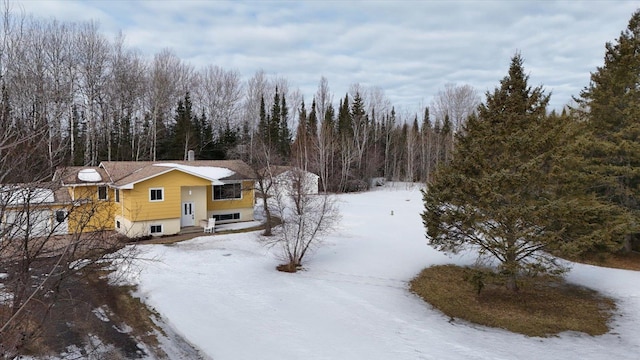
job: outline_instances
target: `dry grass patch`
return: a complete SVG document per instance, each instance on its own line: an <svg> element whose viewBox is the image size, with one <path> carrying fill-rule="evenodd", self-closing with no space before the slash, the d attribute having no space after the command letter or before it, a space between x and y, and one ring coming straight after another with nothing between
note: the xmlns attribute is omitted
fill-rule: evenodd
<svg viewBox="0 0 640 360"><path fill-rule="evenodd" d="M632 252L625 254L607 254L605 253L593 255L587 255L583 258L569 259L570 260L597 266L629 270L640 271L640 252Z"/></svg>
<svg viewBox="0 0 640 360"><path fill-rule="evenodd" d="M410 284L411 290L448 316L486 326L500 328L530 336L543 337L555 335L565 331L583 332L592 335L602 335L609 331L608 324L615 309L614 301L600 295L595 291L567 283L553 278L543 277L523 280L519 285L521 290L515 293L507 290L497 279L486 279L482 291L478 294L477 288L468 279L475 270L451 265L425 268Z"/></svg>

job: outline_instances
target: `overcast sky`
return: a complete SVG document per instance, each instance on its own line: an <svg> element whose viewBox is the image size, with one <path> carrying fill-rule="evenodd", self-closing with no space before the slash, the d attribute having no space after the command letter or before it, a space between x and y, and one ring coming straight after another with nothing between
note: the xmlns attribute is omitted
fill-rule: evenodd
<svg viewBox="0 0 640 360"><path fill-rule="evenodd" d="M74 22L97 20L102 32L112 41L118 31L122 31L129 47L137 48L150 58L164 48L170 48L183 60L197 67L210 64L238 71L245 80L261 69L271 76L280 76L289 80L290 89L299 88L309 103L323 75L337 98L343 97L352 83L381 88L396 107L413 111L430 104L432 98L448 83L472 85L481 93L495 88L507 73L510 58L518 51L522 54L531 85L542 85L551 95L551 108L559 109L589 83L590 72L602 65L606 42L613 42L626 27L631 16L640 6L639 1L446 1L424 0L398 1L342 1L338 0L280 1L130 1L12 0L12 6L36 17Z"/></svg>

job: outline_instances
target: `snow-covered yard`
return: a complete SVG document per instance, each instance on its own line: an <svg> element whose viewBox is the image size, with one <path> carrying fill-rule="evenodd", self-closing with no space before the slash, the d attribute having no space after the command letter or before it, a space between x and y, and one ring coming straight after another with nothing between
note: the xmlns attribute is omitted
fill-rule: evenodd
<svg viewBox="0 0 640 360"><path fill-rule="evenodd" d="M596 338L576 332L550 338L531 338L503 331L450 320L408 291L408 283L423 267L447 263L468 264L474 260L469 256L450 258L428 247L419 215L423 208L419 188L396 184L367 193L339 196L342 219L340 229L306 262L304 271L293 274L276 272L278 262L271 253L257 242L257 233L208 236L173 245L141 245L145 260L138 261L140 271L135 279L139 286L139 296L164 316L174 329L213 359L476 359L638 359L640 352L640 273L575 264L568 276L568 280L596 289L617 300L619 307L611 333Z"/></svg>

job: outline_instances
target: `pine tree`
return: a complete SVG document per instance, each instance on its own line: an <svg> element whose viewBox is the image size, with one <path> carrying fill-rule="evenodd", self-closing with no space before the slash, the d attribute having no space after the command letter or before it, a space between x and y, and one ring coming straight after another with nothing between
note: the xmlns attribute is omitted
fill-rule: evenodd
<svg viewBox="0 0 640 360"><path fill-rule="evenodd" d="M622 32L616 43L607 43L604 65L591 74L591 84L581 92L579 102L586 111L583 115L586 119L586 135L583 139L584 156L589 160L588 171L599 175L594 184L597 193L626 212L629 219L627 234L618 239L618 246L611 250L624 250L629 253L632 249L633 239L640 230L640 124L638 120L640 116L640 9L632 15L626 30Z"/></svg>
<svg viewBox="0 0 640 360"><path fill-rule="evenodd" d="M304 100L303 100L300 108L299 115L298 126L296 132L296 137L292 147L293 147L294 154L296 166L297 166L307 171L309 160L309 148L308 143L309 139L307 120L307 112L306 112Z"/></svg>
<svg viewBox="0 0 640 360"><path fill-rule="evenodd" d="M270 116L267 121L268 127L268 131L267 144L269 148L278 150L278 154L280 149L281 129L281 114L282 116L281 107L280 97L277 86L276 87Z"/></svg>
<svg viewBox="0 0 640 360"><path fill-rule="evenodd" d="M351 139L353 130L351 113L350 110L348 94L346 94L344 100L340 102L338 116L338 132L341 137L346 137Z"/></svg>
<svg viewBox="0 0 640 360"><path fill-rule="evenodd" d="M288 108L286 104L286 100L284 94L281 99L280 114L280 124L278 132L278 139L277 144L280 155L285 159L289 157L291 153L291 141L292 139L291 132L288 126Z"/></svg>
<svg viewBox="0 0 640 360"><path fill-rule="evenodd" d="M423 172L423 175L420 180L426 183L430 181L431 176L432 162L432 151L431 146L433 129L431 124L429 112L429 107L425 107L425 109L422 121L421 132L421 168Z"/></svg>
<svg viewBox="0 0 640 360"><path fill-rule="evenodd" d="M578 250L601 234L601 227L592 224L593 219L605 218L611 209L600 204L596 198L586 193L579 176L573 176L581 166L581 157L570 156L570 147L577 132L576 123L546 116L546 108L549 98L540 87L530 88L520 55L516 54L512 59L508 74L493 93L486 93L486 102L480 105L477 116L470 117L458 140L454 155L450 163L437 169L432 182L424 193L425 211L422 216L429 238L429 244L439 250L454 252L470 249L478 250L480 258L496 260L500 263L499 273L505 277L507 288L517 290L517 279L524 274L549 273L561 273L563 269L547 251L565 253Z"/></svg>
<svg viewBox="0 0 640 360"><path fill-rule="evenodd" d="M308 114L307 121L307 134L313 139L317 138L318 134L318 122L316 110L316 106L315 97L312 103L312 106Z"/></svg>
<svg viewBox="0 0 640 360"><path fill-rule="evenodd" d="M446 114L444 119L442 128L441 133L441 139L443 159L446 165L451 159L453 147L453 132L452 123L448 114Z"/></svg>
<svg viewBox="0 0 640 360"><path fill-rule="evenodd" d="M261 98L259 114L259 121L257 130L259 139L261 139L264 144L268 143L269 137L269 129L268 122L264 97L262 96Z"/></svg>
<svg viewBox="0 0 640 360"><path fill-rule="evenodd" d="M213 137L213 130L211 122L207 118L203 107L200 117L196 119L199 123L199 127L202 134L199 137L199 144L197 154L198 159L206 160L217 159L221 159L220 157L216 157L215 152Z"/></svg>
<svg viewBox="0 0 640 360"><path fill-rule="evenodd" d="M184 99L179 100L176 110L175 121L175 125L173 126L171 147L167 159L179 159L186 160L188 151L195 149L198 143L197 135L199 135L194 128L194 120L192 114L192 105L189 92L186 92Z"/></svg>
<svg viewBox="0 0 640 360"><path fill-rule="evenodd" d="M358 91L356 93L350 111L350 115L352 126L351 132L353 137L354 148L356 152L356 157L357 173L355 174L356 178L362 179L367 177L367 174L363 170L362 162L368 145L368 141L370 137L368 116L367 115L364 108L364 101Z"/></svg>

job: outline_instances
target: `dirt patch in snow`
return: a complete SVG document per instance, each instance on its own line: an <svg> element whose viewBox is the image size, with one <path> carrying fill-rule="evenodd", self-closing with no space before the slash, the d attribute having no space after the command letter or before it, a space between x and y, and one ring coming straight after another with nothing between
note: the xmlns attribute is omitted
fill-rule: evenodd
<svg viewBox="0 0 640 360"><path fill-rule="evenodd" d="M146 306L131 293L136 289L129 286L114 286L109 284L107 272L80 273L65 280L60 286L57 299L50 304L29 303L28 315L20 320L33 323L34 327L28 342L17 350L17 354L37 357L100 359L162 359L185 358L194 359L203 358L197 349L172 331L159 315ZM9 339L22 335L4 333L0 342L0 346L10 347ZM42 326L37 326L42 318L46 318ZM0 312L9 310L0 306Z"/></svg>

